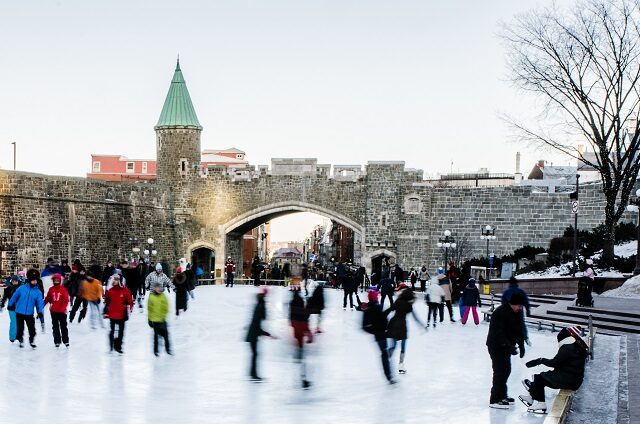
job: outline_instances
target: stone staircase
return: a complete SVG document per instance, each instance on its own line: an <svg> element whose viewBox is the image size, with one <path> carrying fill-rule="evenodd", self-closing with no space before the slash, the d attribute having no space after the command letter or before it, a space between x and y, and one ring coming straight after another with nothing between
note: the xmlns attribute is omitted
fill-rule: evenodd
<svg viewBox="0 0 640 424"><path fill-rule="evenodd" d="M538 295L529 296L531 307L531 314L526 321L531 325L538 323L549 325L555 325L559 327L569 325L580 325L586 328L588 324L590 314L593 322L599 333L617 335L625 333L640 334L640 299L596 298L595 307L581 307L575 306L575 298L570 296ZM494 295L494 303L497 307L500 303L500 295ZM490 296L482 296L483 303L490 304Z"/></svg>

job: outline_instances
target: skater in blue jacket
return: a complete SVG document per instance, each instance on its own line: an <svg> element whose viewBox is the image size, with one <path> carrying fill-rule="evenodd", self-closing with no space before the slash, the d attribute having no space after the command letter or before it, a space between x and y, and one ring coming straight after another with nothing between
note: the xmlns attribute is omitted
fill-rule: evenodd
<svg viewBox="0 0 640 424"><path fill-rule="evenodd" d="M35 307L39 318L43 316L43 310L44 306L43 297L38 285L40 281L40 275L38 271L34 269L30 269L27 273L27 277L28 283L21 286L14 293L9 301L8 308L14 307L17 321L17 339L20 344L20 348L24 347L23 337L25 322L29 332L29 342L32 348L36 348L34 341L36 333L35 330L35 322L33 312Z"/></svg>
<svg viewBox="0 0 640 424"><path fill-rule="evenodd" d="M4 308L7 301L10 300L13 294L19 287L21 283L19 277L14 275L11 278L10 284L5 288L2 299L0 303L0 311ZM10 319L9 334L9 338L12 343L16 340L17 334L17 323L15 310L15 307L8 308L7 307Z"/></svg>

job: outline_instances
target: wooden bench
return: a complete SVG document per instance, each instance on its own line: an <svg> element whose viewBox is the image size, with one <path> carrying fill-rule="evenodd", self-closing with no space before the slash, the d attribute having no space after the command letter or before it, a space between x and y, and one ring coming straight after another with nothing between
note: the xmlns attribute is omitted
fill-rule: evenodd
<svg viewBox="0 0 640 424"><path fill-rule="evenodd" d="M555 399L551 408L548 412L543 423L546 424L563 424L566 420L575 392L575 391L564 389L560 390Z"/></svg>

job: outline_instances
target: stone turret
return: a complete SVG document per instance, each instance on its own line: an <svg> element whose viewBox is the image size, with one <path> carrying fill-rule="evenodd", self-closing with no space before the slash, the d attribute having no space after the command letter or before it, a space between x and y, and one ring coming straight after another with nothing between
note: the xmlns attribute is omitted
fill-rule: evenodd
<svg viewBox="0 0 640 424"><path fill-rule="evenodd" d="M202 129L195 112L178 60L174 74L159 120L154 128L156 132L157 162L157 181L168 185L175 189L183 188L191 179L199 174L201 151L200 136Z"/></svg>

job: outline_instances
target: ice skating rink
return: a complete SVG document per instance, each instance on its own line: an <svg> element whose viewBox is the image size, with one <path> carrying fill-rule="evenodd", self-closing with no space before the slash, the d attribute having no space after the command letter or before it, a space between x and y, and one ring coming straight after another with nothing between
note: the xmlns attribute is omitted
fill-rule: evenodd
<svg viewBox="0 0 640 424"><path fill-rule="evenodd" d="M363 313L342 309L342 291L325 290L327 306L323 315L323 333L307 346L308 376L313 385L309 390L301 390L298 365L293 360L293 343L287 319L290 292L283 288L272 288L267 299L267 320L263 327L280 339L261 338L259 372L266 381L256 384L248 380L249 346L243 341L255 302L256 288L243 286L230 287L197 287L187 313L176 319L173 314L174 296L170 295L171 310L170 333L175 355L154 357L152 350L152 330L147 326L146 314L137 309L127 323L123 356L108 353L106 329L91 331L88 320L70 325L70 349L53 347L48 308L46 312L46 331L36 337L37 349L21 348L8 341L8 315L5 309L0 320L0 354L4 361L0 374L4 393L0 398L0 423L111 423L115 424L136 423L351 423L542 423L545 417L527 413L525 406L518 401L508 410L495 410L488 407L491 373L490 361L485 345L488 324L461 326L456 308L454 324L446 321L435 329L425 331L410 319L406 359L407 375L395 375L399 383L390 387L385 381L373 337L360 329ZM556 350L556 335L530 329L531 346L523 360L512 356L513 369L509 382L509 394L516 399L523 391L520 380L532 374L523 364L528 359L553 356ZM422 320L426 321L427 309L420 294L415 309ZM550 407L556 392L547 390L547 402ZM399 346L391 364L396 374Z"/></svg>

